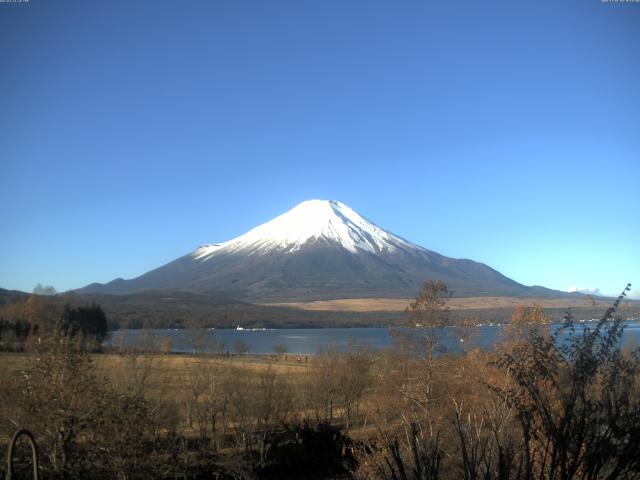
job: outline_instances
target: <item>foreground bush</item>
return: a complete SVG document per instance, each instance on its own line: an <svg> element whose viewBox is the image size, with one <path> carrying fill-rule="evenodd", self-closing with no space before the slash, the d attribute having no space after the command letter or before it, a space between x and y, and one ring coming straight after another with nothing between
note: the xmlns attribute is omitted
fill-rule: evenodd
<svg viewBox="0 0 640 480"><path fill-rule="evenodd" d="M640 478L640 356L637 349L625 356L621 350L622 320L613 317L629 286L595 326L577 330L570 313L562 327L550 333L541 309L518 309L509 330L521 332L505 339L498 357L491 365L494 370L493 381L485 381L487 401L473 403L473 399L452 391L447 392L453 407L445 421L437 422L438 409L434 409L417 422L414 416L392 435L383 431L367 459L372 465L362 476L399 480L415 480L445 478L484 479L593 479Z"/></svg>

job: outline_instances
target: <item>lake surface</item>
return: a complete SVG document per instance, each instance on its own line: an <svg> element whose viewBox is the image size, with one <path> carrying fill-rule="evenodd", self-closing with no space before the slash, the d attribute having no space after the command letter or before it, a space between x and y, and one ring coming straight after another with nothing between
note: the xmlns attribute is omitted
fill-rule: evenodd
<svg viewBox="0 0 640 480"><path fill-rule="evenodd" d="M250 354L273 354L277 346L283 345L290 354L315 354L327 347L334 347L341 351L352 345L368 346L378 350L392 346L394 341L387 328L325 328L323 329L280 329L258 330L215 329L183 330L165 329L143 330L119 330L110 333L105 342L108 346L131 346L153 348L161 348L162 343L174 353L194 353L194 351L216 352L237 351L234 347L239 341L246 345ZM446 326L438 331L445 349L451 352L459 352L463 345L466 350L472 348L491 349L495 344L505 327L501 325L484 325L472 329L472 338L462 343L455 329ZM640 322L627 322L622 340L623 345L629 342L636 346L640 345ZM590 324L577 323L577 327Z"/></svg>

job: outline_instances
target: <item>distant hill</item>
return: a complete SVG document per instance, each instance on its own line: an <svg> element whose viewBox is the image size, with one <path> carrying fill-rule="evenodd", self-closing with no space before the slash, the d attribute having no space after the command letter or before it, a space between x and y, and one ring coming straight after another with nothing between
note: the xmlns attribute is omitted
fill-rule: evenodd
<svg viewBox="0 0 640 480"><path fill-rule="evenodd" d="M341 202L310 200L230 241L218 244L207 244L182 257L133 279L117 279L105 284L94 283L76 291L85 294L128 294L154 290L168 290L212 295L252 302L286 302L368 297L405 298L414 296L426 280L443 280L455 296L508 296L553 298L567 296L567 292L560 292L537 286L530 287L518 283L486 265L472 260L449 258L405 240L375 225Z"/></svg>
<svg viewBox="0 0 640 480"><path fill-rule="evenodd" d="M18 303L36 299L36 305L49 322L54 322L65 304L75 307L94 302L102 306L107 316L110 329L121 328L234 328L238 325L247 328L286 328L388 326L397 325L405 319L403 301L382 302L370 301L379 309L341 309L333 306L318 310L303 306L282 306L254 304L207 295L176 291L146 291L141 293L117 295L101 294L61 294L54 296L35 296L27 293L0 289L0 318L10 321L20 309L12 308ZM450 302L452 319L474 318L480 321L508 321L517 303L534 303L534 299L507 297L481 298L455 298ZM558 322L563 317L567 306L573 305L573 311L577 319L599 318L610 304L612 299L598 299L598 304L590 307L589 302L568 300L545 300L545 312ZM626 301L621 315L640 317L640 301Z"/></svg>
<svg viewBox="0 0 640 480"><path fill-rule="evenodd" d="M15 290L9 290L0 288L0 306L7 304L17 299L29 296L29 294L27 293Z"/></svg>
<svg viewBox="0 0 640 480"><path fill-rule="evenodd" d="M316 312L287 307L259 305L200 294L176 291L151 291L122 295L94 294L80 294L59 296L59 301L84 304L94 302L102 306L106 314L111 328L234 328L238 325L251 328L292 328L371 326L385 326L397 323L403 316L402 312Z"/></svg>

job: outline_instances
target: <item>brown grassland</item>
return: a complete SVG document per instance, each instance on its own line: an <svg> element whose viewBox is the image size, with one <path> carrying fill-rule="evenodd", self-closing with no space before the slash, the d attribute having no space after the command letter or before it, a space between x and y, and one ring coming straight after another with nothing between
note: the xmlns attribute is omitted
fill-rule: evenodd
<svg viewBox="0 0 640 480"><path fill-rule="evenodd" d="M519 305L533 303L544 308L564 309L571 308L590 308L593 304L591 299L583 297L573 298L543 299L537 299L532 302L531 298L511 297L452 297L447 300L448 307L452 310L485 309L507 308L514 309ZM340 299L303 302L273 303L264 305L291 307L307 310L322 311L352 311L363 312L390 311L399 312L404 311L413 299L383 298L354 298L352 299Z"/></svg>
<svg viewBox="0 0 640 480"><path fill-rule="evenodd" d="M445 285L432 281L409 306L406 330L394 330L395 347L382 352L354 346L342 352L329 349L299 363L280 356L176 355L163 352L162 340L143 350L123 349L99 353L88 337L54 329L42 336L26 339L21 351L0 353L0 456L4 456L11 433L22 427L33 432L40 448L40 478L289 479L366 479L399 480L452 479L640 479L640 350L619 343L623 324L617 316L624 294L608 309L597 324L575 329L570 317L561 334L548 329L549 319L540 306L519 306L492 353L473 349L473 329L468 322L458 322L453 330L463 348L460 355L448 355L442 351L442 331L438 327L449 320ZM18 446L14 473L25 476L29 466L26 447Z"/></svg>

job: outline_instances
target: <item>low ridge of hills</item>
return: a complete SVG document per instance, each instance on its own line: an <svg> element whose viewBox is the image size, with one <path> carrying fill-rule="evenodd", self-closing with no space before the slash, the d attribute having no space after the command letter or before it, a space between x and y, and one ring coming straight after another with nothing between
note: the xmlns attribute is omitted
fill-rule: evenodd
<svg viewBox="0 0 640 480"><path fill-rule="evenodd" d="M234 328L239 325L245 328L377 327L384 327L397 325L407 318L403 310L406 305L401 299L359 299L360 307L320 305L319 310L303 305L274 305L254 304L207 295L176 291L149 291L139 293L117 295L105 294L60 294L53 296L36 296L41 302L61 306L68 303L72 306L84 305L94 302L102 306L107 316L110 328ZM578 298L540 300L511 297L468 297L451 299L449 303L453 319L472 318L482 321L504 322L509 320L517 304L539 302L552 319L560 321L569 306L577 318L599 318L610 304L612 299L597 299L597 304ZM11 303L25 301L33 296L27 293L0 289L0 319L13 320L6 315ZM624 315L640 317L640 301L628 301Z"/></svg>

